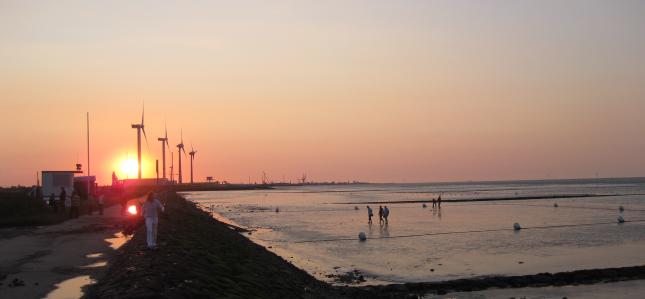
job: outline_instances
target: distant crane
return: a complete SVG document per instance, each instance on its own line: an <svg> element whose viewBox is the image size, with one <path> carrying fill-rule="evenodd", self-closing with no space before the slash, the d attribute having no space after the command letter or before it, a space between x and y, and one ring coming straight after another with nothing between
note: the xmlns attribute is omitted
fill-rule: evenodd
<svg viewBox="0 0 645 299"><path fill-rule="evenodd" d="M166 148L167 146L169 150L170 149L169 144L167 131L167 127L165 124L165 137L161 138L158 138L158 141L161 141L162 149L162 168L163 166L162 175L163 179L166 179Z"/></svg>
<svg viewBox="0 0 645 299"><path fill-rule="evenodd" d="M141 132L143 132L146 143L148 145L147 137L145 132L144 121L145 106L144 105L142 112L141 124L133 124L130 126L134 129L137 129L137 142L138 164L138 179L142 179L142 175L141 154Z"/></svg>
<svg viewBox="0 0 645 299"><path fill-rule="evenodd" d="M183 181L182 172L182 165L181 152L183 151L185 157L186 155L186 153L184 148L183 139L183 129L181 132L181 140L180 144L177 145L178 151L178 168L179 166L178 175L178 182L180 185Z"/></svg>
<svg viewBox="0 0 645 299"><path fill-rule="evenodd" d="M304 173L301 178L301 181L304 186L306 183L307 178L307 174L305 173Z"/></svg>
<svg viewBox="0 0 645 299"><path fill-rule="evenodd" d="M194 157L197 151L194 150L192 144L191 145L191 152L189 152L190 158L190 183L193 184L193 165Z"/></svg>

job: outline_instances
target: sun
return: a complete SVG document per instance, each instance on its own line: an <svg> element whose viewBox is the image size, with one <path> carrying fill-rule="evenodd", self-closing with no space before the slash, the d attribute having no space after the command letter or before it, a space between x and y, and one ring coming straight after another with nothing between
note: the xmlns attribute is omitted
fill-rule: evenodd
<svg viewBox="0 0 645 299"><path fill-rule="evenodd" d="M120 162L119 169L121 173L121 175L126 177L127 178L136 178L138 175L138 163L136 159L132 158L126 158Z"/></svg>

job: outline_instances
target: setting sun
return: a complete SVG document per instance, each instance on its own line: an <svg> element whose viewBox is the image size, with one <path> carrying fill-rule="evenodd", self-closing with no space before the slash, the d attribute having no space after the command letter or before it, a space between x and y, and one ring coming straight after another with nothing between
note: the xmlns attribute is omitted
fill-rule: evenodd
<svg viewBox="0 0 645 299"><path fill-rule="evenodd" d="M137 160L133 158L126 158L120 162L119 169L121 176L124 176L124 178L135 178L137 177L138 165Z"/></svg>

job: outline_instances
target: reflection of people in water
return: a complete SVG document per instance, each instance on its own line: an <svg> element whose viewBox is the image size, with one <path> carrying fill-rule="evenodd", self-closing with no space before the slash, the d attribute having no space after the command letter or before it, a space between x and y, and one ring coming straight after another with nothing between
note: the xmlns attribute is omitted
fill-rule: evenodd
<svg viewBox="0 0 645 299"><path fill-rule="evenodd" d="M389 237L389 231L388 224L386 221L385 224L380 226L379 229L379 233L380 237Z"/></svg>

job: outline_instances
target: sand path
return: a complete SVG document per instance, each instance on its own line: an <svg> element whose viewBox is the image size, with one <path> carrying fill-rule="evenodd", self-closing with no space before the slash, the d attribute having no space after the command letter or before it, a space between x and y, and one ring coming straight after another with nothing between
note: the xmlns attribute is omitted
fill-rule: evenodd
<svg viewBox="0 0 645 299"><path fill-rule="evenodd" d="M127 239L120 233L119 225L123 222L118 205L106 209L103 216L95 215L91 216L85 215L79 218L56 225L23 229L0 229L0 280L0 298L78 298L81 294L80 287L93 280L104 271L106 262ZM10 286L15 278L23 282L25 286ZM2 279L3 274L7 274L6 278Z"/></svg>

